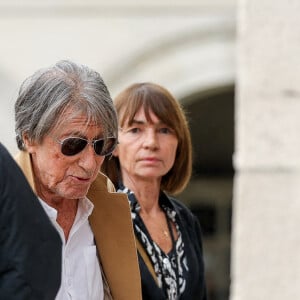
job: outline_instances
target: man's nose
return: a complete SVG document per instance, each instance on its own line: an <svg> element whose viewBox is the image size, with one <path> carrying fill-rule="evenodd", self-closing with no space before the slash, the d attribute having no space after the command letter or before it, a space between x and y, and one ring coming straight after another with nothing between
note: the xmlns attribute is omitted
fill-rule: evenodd
<svg viewBox="0 0 300 300"><path fill-rule="evenodd" d="M84 169L87 171L94 171L97 166L99 163L99 159L102 159L102 163L103 162L105 157L103 156L99 156L95 153L94 148L95 147L91 144L88 144L85 148L80 154L79 165Z"/></svg>

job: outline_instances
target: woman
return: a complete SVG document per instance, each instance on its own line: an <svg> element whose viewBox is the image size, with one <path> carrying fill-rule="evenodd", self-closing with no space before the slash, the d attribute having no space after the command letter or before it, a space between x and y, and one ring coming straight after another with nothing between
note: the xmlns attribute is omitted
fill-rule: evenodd
<svg viewBox="0 0 300 300"><path fill-rule="evenodd" d="M192 147L188 124L183 111L179 104L165 88L153 83L138 83L130 86L118 95L114 102L119 120L119 143L110 159L105 160L103 170L113 181L119 192L127 193L130 202L131 212L137 244L142 282L143 299L194 299L201 300L206 298L200 227L196 218L186 207L171 196L180 192L184 189L190 179L192 166Z"/></svg>

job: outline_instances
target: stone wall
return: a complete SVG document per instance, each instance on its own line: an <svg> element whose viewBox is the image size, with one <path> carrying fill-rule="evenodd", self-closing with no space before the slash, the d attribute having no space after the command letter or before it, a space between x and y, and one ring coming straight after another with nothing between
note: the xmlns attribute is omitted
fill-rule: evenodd
<svg viewBox="0 0 300 300"><path fill-rule="evenodd" d="M300 277L300 239L299 235L300 219L300 103L300 34L299 1L280 1L264 0L258 1L240 0L238 14L237 72L236 125L235 177L232 250L231 282L231 300L299 299L300 290L299 281Z"/></svg>

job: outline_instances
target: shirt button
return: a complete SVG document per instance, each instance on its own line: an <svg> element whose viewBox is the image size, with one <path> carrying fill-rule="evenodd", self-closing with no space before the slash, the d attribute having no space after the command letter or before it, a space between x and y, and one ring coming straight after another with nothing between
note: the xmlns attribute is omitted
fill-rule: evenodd
<svg viewBox="0 0 300 300"><path fill-rule="evenodd" d="M165 267L169 267L170 263L168 259L169 258L164 258L163 261L163 263Z"/></svg>

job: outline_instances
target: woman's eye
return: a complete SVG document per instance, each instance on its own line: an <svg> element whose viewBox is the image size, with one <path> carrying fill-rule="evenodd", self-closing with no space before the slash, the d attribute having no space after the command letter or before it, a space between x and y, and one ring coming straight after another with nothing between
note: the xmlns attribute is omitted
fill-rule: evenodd
<svg viewBox="0 0 300 300"><path fill-rule="evenodd" d="M132 128L128 130L128 132L135 133L141 132L140 131L140 129L138 128Z"/></svg>
<svg viewBox="0 0 300 300"><path fill-rule="evenodd" d="M168 134L172 132L169 128L160 128L159 131L161 133Z"/></svg>

